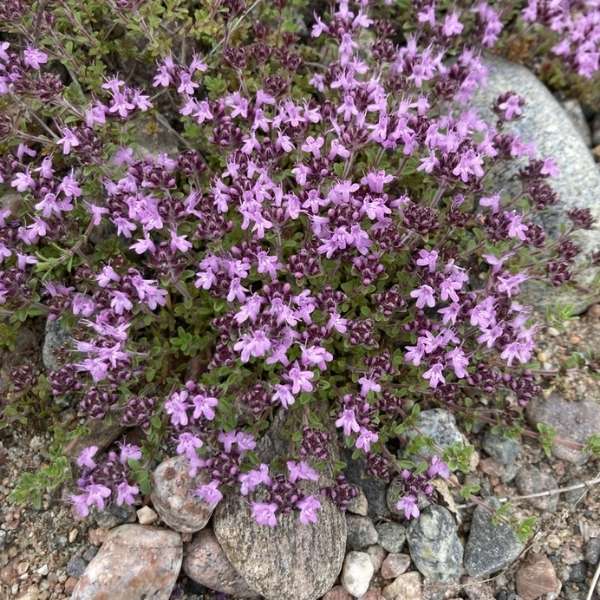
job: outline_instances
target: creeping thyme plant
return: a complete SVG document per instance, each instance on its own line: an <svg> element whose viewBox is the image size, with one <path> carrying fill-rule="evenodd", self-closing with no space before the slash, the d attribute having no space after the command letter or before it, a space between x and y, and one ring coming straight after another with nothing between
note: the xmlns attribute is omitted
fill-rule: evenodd
<svg viewBox="0 0 600 600"><path fill-rule="evenodd" d="M357 492L344 478L341 455L363 459L370 474L386 481L399 474L404 491L397 506L408 518L417 517L422 495L435 499L436 481L465 466L459 451L422 461L419 446L405 435L421 408L439 406L473 415L484 397L504 423L518 425L522 408L540 389L527 365L534 351L536 327L530 308L518 300L522 285L535 278L559 285L570 279L578 248L569 238L571 231L592 226L589 211L575 210L560 237L547 241L538 215L559 200L547 180L557 172L554 162L504 128L523 113L524 100L512 91L496 99L494 122L483 122L468 102L487 74L481 55L502 43L505 22L544 29L554 52L578 77L594 78L600 62L600 9L596 1L510 2L306 2L222 0L188 12L188 2L106 0L78 10L72 1L28 3L8 0L2 9L18 16L0 43L0 182L5 195L0 211L0 300L3 318L14 326L38 319L58 320L69 333L59 367L46 375L52 396L72 405L84 419L110 420L135 433L106 450L90 445L77 458L79 473L70 498L77 513L141 501L148 470L166 456L183 455L199 483L195 494L213 506L227 493L245 496L257 522L271 527L294 510L302 523L315 523L326 497L343 509ZM262 463L259 442L278 417L289 440L288 454ZM24 365L13 372L13 403L46 376ZM144 151L138 136L149 127L174 143L172 151ZM515 159L520 165L511 194L498 181ZM97 50L87 65L83 47ZM320 477L327 466L335 477Z"/></svg>

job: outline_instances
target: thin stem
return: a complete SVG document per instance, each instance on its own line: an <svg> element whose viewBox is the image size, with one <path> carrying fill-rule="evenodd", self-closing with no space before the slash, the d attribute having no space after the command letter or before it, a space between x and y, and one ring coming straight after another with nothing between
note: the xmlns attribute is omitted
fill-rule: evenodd
<svg viewBox="0 0 600 600"><path fill-rule="evenodd" d="M532 494L499 498L498 501L502 503L538 498L550 496L577 490L579 489L588 488L594 485L600 484L600 477L595 478L581 483L561 488L556 488ZM465 509L474 506L474 503L470 503L456 506L459 509Z"/></svg>

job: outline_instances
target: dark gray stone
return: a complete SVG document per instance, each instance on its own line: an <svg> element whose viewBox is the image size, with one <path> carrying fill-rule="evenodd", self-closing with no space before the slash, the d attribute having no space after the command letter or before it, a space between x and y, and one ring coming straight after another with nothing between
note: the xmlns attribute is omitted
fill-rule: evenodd
<svg viewBox="0 0 600 600"><path fill-rule="evenodd" d="M54 371L59 369L63 363L59 355L61 349L69 348L72 340L69 330L62 324L60 319L52 320L48 319L46 323L44 343L43 342L42 356L43 364L48 371Z"/></svg>
<svg viewBox="0 0 600 600"><path fill-rule="evenodd" d="M443 409L429 409L421 412L418 417L414 428L405 433L409 439L419 436L425 436L432 439L434 445L434 449L422 449L418 457L425 460L434 455L440 454L442 451L455 444L466 444L467 441L464 435L458 429L454 415L448 411Z"/></svg>
<svg viewBox="0 0 600 600"><path fill-rule="evenodd" d="M523 495L529 495L557 488L558 486L557 481L549 474L542 472L538 468L531 466L520 468L515 481L519 492ZM531 498L526 501L540 510L554 512L557 508L559 496L557 494L538 498Z"/></svg>
<svg viewBox="0 0 600 600"><path fill-rule="evenodd" d="M93 516L98 526L104 529L112 529L122 524L129 523L134 523L136 520L136 513L133 507L124 505L120 507L112 503L106 510L98 512Z"/></svg>
<svg viewBox="0 0 600 600"><path fill-rule="evenodd" d="M561 225L567 221L566 212L576 207L589 208L597 220L593 230L577 232L577 244L583 249L578 259L584 268L576 280L581 286L589 287L600 268L592 266L590 258L594 252L600 249L600 204L598 197L600 186L600 171L576 127L572 125L564 110L545 86L525 67L497 58L490 57L485 61L489 71L488 83L477 90L473 102L483 118L494 123L496 118L491 109L496 97L509 90L515 91L527 101L522 118L508 124L508 131L515 133L524 141L535 145L540 156L554 158L560 171L558 176L551 178L550 183L560 196L560 202L544 213L543 222L551 236L556 236ZM527 283L525 298L532 305L543 308L558 303L571 305L577 313L583 312L593 301L593 295L589 297L574 288L550 288L543 281ZM515 163L513 168L504 168L498 182L509 193L514 190L513 175L519 167Z"/></svg>
<svg viewBox="0 0 600 600"><path fill-rule="evenodd" d="M539 423L545 423L555 428L558 438L581 444L585 444L588 438L593 434L600 432L600 403L591 399L572 402L565 400L556 394L552 394L548 399L536 399L528 404L526 412L529 422L535 427ZM585 462L588 456L582 449L570 446L567 441L554 440L552 451L557 458L578 464Z"/></svg>
<svg viewBox="0 0 600 600"><path fill-rule="evenodd" d="M491 430L487 430L484 436L483 443L483 448L486 452L489 455L504 466L511 465L516 461L520 454L520 445L518 441L495 433Z"/></svg>
<svg viewBox="0 0 600 600"><path fill-rule="evenodd" d="M587 566L585 562L580 562L575 564L570 567L569 581L580 583L585 582L587 578Z"/></svg>
<svg viewBox="0 0 600 600"><path fill-rule="evenodd" d="M378 542L378 533L373 523L368 517L351 514L346 514L347 534L347 543L346 545L348 550L361 550Z"/></svg>
<svg viewBox="0 0 600 600"><path fill-rule="evenodd" d="M257 524L251 514L247 500L232 494L220 503L214 514L214 532L230 563L251 588L268 600L315 600L326 593L333 585L340 572L345 553L347 530L344 515L328 500L322 497L318 523L311 525L301 525L295 512L279 517L278 526L273 528Z"/></svg>
<svg viewBox="0 0 600 600"><path fill-rule="evenodd" d="M66 572L70 577L79 578L83 575L87 565L86 561L80 556L73 556L68 562L66 568Z"/></svg>
<svg viewBox="0 0 600 600"><path fill-rule="evenodd" d="M346 464L345 473L348 481L361 489L366 497L368 502L368 514L371 518L384 517L389 516L389 512L386 502L386 485L384 481L373 478L367 472L363 459L353 460L350 452L345 452L343 458Z"/></svg>
<svg viewBox="0 0 600 600"><path fill-rule="evenodd" d="M503 523L494 524L490 511L482 506L477 506L474 513L468 540L465 549L465 568L468 574L473 577L485 577L499 571L509 565L517 558L524 547L509 524ZM497 500L489 497L486 501L487 505L494 509L500 506Z"/></svg>
<svg viewBox="0 0 600 600"><path fill-rule="evenodd" d="M441 506L432 505L423 511L419 518L411 523L408 529L407 540L411 557L417 569L427 578L434 581L450 581L457 580L461 573L463 554L463 547L457 533L457 526L450 512Z"/></svg>
<svg viewBox="0 0 600 600"><path fill-rule="evenodd" d="M379 535L379 543L387 552L394 553L400 553L404 546L406 539L406 529L402 524L391 521L389 522L382 522L375 526Z"/></svg>
<svg viewBox="0 0 600 600"><path fill-rule="evenodd" d="M591 538L587 543L585 549L585 559L588 564L592 565L596 565L600 560L600 538Z"/></svg>

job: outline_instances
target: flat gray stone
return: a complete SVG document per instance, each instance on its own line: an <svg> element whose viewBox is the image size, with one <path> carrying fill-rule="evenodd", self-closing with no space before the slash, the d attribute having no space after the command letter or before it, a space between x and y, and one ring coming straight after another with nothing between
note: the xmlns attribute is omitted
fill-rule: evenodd
<svg viewBox="0 0 600 600"><path fill-rule="evenodd" d="M487 430L484 436L483 443L483 448L485 452L497 461L504 465L511 465L516 461L520 454L521 448L518 441L495 433L491 430Z"/></svg>
<svg viewBox="0 0 600 600"><path fill-rule="evenodd" d="M231 495L220 503L215 512L213 523L215 534L230 563L252 589L268 600L315 600L325 594L334 584L340 572L344 558L347 532L345 516L326 498L320 497L322 506L317 524L303 525L298 521L298 513L294 511L285 516L279 516L277 527L273 528L257 524L252 516L248 502L239 496Z"/></svg>
<svg viewBox="0 0 600 600"><path fill-rule="evenodd" d="M592 434L600 433L600 403L592 399L570 402L563 399L558 394L553 394L547 399L537 399L529 403L526 410L528 420L535 427L540 422L551 426L556 430L559 440L555 440L552 447L552 452L557 458L578 464L585 462L588 456L582 449L570 446L566 440L584 445Z"/></svg>
<svg viewBox="0 0 600 600"><path fill-rule="evenodd" d="M172 531L132 524L127 524L112 530L98 553L91 561L74 589L70 600L169 600L181 568L183 550L180 535Z"/></svg>
<svg viewBox="0 0 600 600"><path fill-rule="evenodd" d="M349 482L360 488L363 492L367 499L368 507L368 514L371 518L384 517L389 516L389 511L386 502L386 482L376 479L367 473L364 460L359 458L355 460L351 458L351 452L346 451L343 455L343 459L347 465L344 472Z"/></svg>
<svg viewBox="0 0 600 600"><path fill-rule="evenodd" d="M414 428L406 432L407 437L411 439L418 436L425 436L431 439L435 445L434 449L422 449L419 454L419 458L426 460L435 455L439 455L446 449L455 444L467 444L467 440L457 427L455 416L449 411L442 409L429 409L421 412L416 421Z"/></svg>
<svg viewBox="0 0 600 600"><path fill-rule="evenodd" d="M491 109L497 97L507 91L514 91L524 98L526 102L522 118L507 125L507 130L518 135L524 141L535 145L540 156L554 158L560 171L559 175L550 179L550 183L560 196L560 202L548 210L542 218L545 227L550 234L555 236L561 224L568 223L566 212L574 208L589 208L597 221L592 230L577 232L576 241L583 251L579 258L581 264L586 267L576 281L587 288L600 269L590 266L589 259L594 252L600 249L600 171L579 132L559 103L545 86L526 68L502 59L489 57L484 61L490 72L487 84L479 88L473 99L473 104L483 118L494 123L496 118ZM582 313L593 301L579 291L566 288L555 288L540 282L528 282L522 297L532 304L543 307L558 303L571 305L576 313ZM508 192L511 188L511 177L517 169L516 163L513 169L504 169L499 182Z"/></svg>
<svg viewBox="0 0 600 600"><path fill-rule="evenodd" d="M424 510L418 519L412 522L408 529L407 537L410 555L416 567L427 579L446 582L457 580L461 574L463 554L463 546L458 536L456 522L448 510L440 506L432 505Z"/></svg>
<svg viewBox="0 0 600 600"><path fill-rule="evenodd" d="M592 140L591 131L580 103L577 99L568 99L561 103L564 110L583 140L587 147L591 146Z"/></svg>
<svg viewBox="0 0 600 600"><path fill-rule="evenodd" d="M514 561L518 556L524 547L509 524L505 523L494 524L492 520L492 513L484 507L478 506L474 512L468 540L465 549L465 568L468 574L473 577L485 577L499 571ZM499 507L499 503L493 498L489 498L485 500L489 506L495 509Z"/></svg>
<svg viewBox="0 0 600 600"><path fill-rule="evenodd" d="M549 474L541 471L537 468L532 466L527 466L520 469L516 476L515 482L520 494L524 495L528 495L555 489L559 486L556 479ZM558 493L553 495L528 499L527 502L539 509L543 511L554 512L557 508L559 497Z"/></svg>

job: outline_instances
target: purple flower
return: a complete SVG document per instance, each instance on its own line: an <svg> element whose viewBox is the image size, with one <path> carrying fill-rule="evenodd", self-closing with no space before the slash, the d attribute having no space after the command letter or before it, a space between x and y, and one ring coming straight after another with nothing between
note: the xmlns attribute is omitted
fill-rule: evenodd
<svg viewBox="0 0 600 600"><path fill-rule="evenodd" d="M240 489L240 493L245 496L254 491L259 485L263 484L269 486L271 485L271 479L269 476L269 467L265 464L261 464L258 469L254 469L246 473L244 473L239 476L239 480L241 484Z"/></svg>
<svg viewBox="0 0 600 600"><path fill-rule="evenodd" d="M429 381L430 387L434 389L441 383L445 383L445 379L443 375L443 365L440 363L435 363L432 367L423 374L423 378Z"/></svg>
<svg viewBox="0 0 600 600"><path fill-rule="evenodd" d="M80 140L71 129L65 127L62 130L63 137L59 139L56 143L62 146L63 154L66 155L70 154L71 150L75 147L80 146Z"/></svg>
<svg viewBox="0 0 600 600"><path fill-rule="evenodd" d="M189 457L196 457L196 450L204 445L201 439L189 432L185 432L180 434L178 438L178 444L176 448L177 454L183 454Z"/></svg>
<svg viewBox="0 0 600 600"><path fill-rule="evenodd" d="M75 511L78 517L83 518L88 517L90 510L90 505L88 499L88 494L84 494L74 495L70 495L69 499L73 505Z"/></svg>
<svg viewBox="0 0 600 600"><path fill-rule="evenodd" d="M130 505L134 504L135 498L139 492L139 488L135 485L131 486L127 481L122 481L117 487L117 495L116 504L121 507L123 504Z"/></svg>
<svg viewBox="0 0 600 600"><path fill-rule="evenodd" d="M435 306L434 290L428 285L424 284L410 293L411 298L416 298L416 304L417 308L423 308L426 306L431 307Z"/></svg>
<svg viewBox="0 0 600 600"><path fill-rule="evenodd" d="M196 495L206 502L209 506L214 507L220 502L223 497L223 495L218 488L221 483L217 480L212 480L210 483L199 486L196 490Z"/></svg>
<svg viewBox="0 0 600 600"><path fill-rule="evenodd" d="M412 495L408 495L403 497L398 501L396 505L396 509L400 511L404 511L405 519L419 518L420 512L417 503L416 497Z"/></svg>
<svg viewBox="0 0 600 600"><path fill-rule="evenodd" d="M363 450L365 453L369 453L370 451L371 444L377 442L378 438L378 434L367 429L361 426L359 435L356 440L356 447Z"/></svg>
<svg viewBox="0 0 600 600"><path fill-rule="evenodd" d="M277 524L276 512L278 507L275 503L252 502L252 515L257 523L261 525L265 525L271 527L275 527Z"/></svg>
<svg viewBox="0 0 600 600"><path fill-rule="evenodd" d="M96 467L96 463L94 462L93 458L98 451L98 447L93 445L83 449L79 455L76 462L80 468L94 469Z"/></svg>
<svg viewBox="0 0 600 600"><path fill-rule="evenodd" d="M95 505L98 510L103 510L105 507L105 500L111 496L111 490L105 486L98 484L92 484L86 487L87 501L89 506Z"/></svg>
<svg viewBox="0 0 600 600"><path fill-rule="evenodd" d="M24 64L34 70L39 70L41 65L47 63L48 59L48 55L42 51L31 46L27 46L23 53L23 60Z"/></svg>
<svg viewBox="0 0 600 600"><path fill-rule="evenodd" d="M119 462L123 464L127 464L129 460L139 460L142 458L142 454L141 450L138 446L133 444L123 443L120 448Z"/></svg>
<svg viewBox="0 0 600 600"><path fill-rule="evenodd" d="M187 401L188 397L188 392L184 390L184 391L173 393L167 402L165 402L165 411L171 416L171 422L174 426L181 425L183 426L187 425L189 421L187 413L189 406Z"/></svg>
<svg viewBox="0 0 600 600"><path fill-rule="evenodd" d="M241 353L241 360L243 364L249 361L251 357L259 357L264 356L271 348L273 346L263 330L258 330L248 334L244 334L238 342L236 342L233 349Z"/></svg>
<svg viewBox="0 0 600 600"><path fill-rule="evenodd" d="M214 407L218 406L218 399L214 397L202 394L198 394L192 398L192 403L194 408L193 417L196 420L202 416L211 422L215 417L215 412Z"/></svg>
<svg viewBox="0 0 600 600"><path fill-rule="evenodd" d="M287 461L287 466L289 473L289 480L292 484L299 480L319 481L319 474L304 461L297 462L293 461Z"/></svg>
<svg viewBox="0 0 600 600"><path fill-rule="evenodd" d="M290 369L286 377L290 382L292 386L292 394L297 394L302 391L305 392L311 392L313 389L312 379L315 377L313 371L301 370L297 363L295 363Z"/></svg>
<svg viewBox="0 0 600 600"><path fill-rule="evenodd" d="M350 436L352 432L359 432L360 427L357 421L354 409L344 409L341 416L335 421L335 425L339 428L343 428L344 434L346 436Z"/></svg>
<svg viewBox="0 0 600 600"><path fill-rule="evenodd" d="M437 258L438 260L439 253L435 250L428 251L422 248L419 252L419 257L415 263L419 266L427 267L430 273L435 272L436 268Z"/></svg>
<svg viewBox="0 0 600 600"><path fill-rule="evenodd" d="M372 379L364 376L357 381L361 384L361 390L360 392L361 396L366 397L370 391L377 393L381 392L381 385Z"/></svg>
<svg viewBox="0 0 600 600"><path fill-rule="evenodd" d="M317 513L321 508L321 502L314 496L310 495L305 497L297 503L296 507L300 510L300 514L299 519L302 524L306 525L310 523L316 523L318 519Z"/></svg>
<svg viewBox="0 0 600 600"><path fill-rule="evenodd" d="M448 479L450 475L448 465L437 456L433 456L430 461L430 465L427 471L427 475L431 478L440 477L444 479Z"/></svg>

